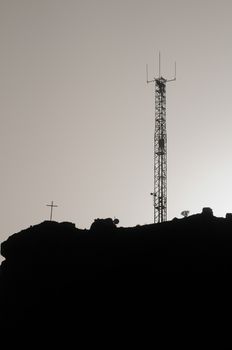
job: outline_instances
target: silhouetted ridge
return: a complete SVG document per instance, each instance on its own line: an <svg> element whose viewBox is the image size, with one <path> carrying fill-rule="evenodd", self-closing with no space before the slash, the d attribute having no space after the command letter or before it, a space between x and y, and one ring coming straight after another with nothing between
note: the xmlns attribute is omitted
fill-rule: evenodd
<svg viewBox="0 0 232 350"><path fill-rule="evenodd" d="M232 232L232 221L228 215L226 219L214 217L212 212L205 207L202 214L198 214L160 224L154 224L129 228L117 228L112 219L96 219L89 230L80 230L71 223L59 223L52 221L46 221L10 236L6 241L1 244L1 253L6 259L3 266L14 263L35 264L56 264L87 265L94 270L99 263L102 271L113 269L112 271L123 268L127 265L138 268L138 264L157 272L170 271L213 271L217 269L230 269L230 259ZM220 262L216 260L220 255Z"/></svg>
<svg viewBox="0 0 232 350"><path fill-rule="evenodd" d="M84 341L89 337L89 331L97 337L103 327L104 333L113 339L131 338L131 332L139 332L144 342L144 335L152 324L152 332L158 332L159 325L173 315L184 313L187 306L191 318L186 324L183 317L182 332L187 334L189 322L193 322L195 312L200 313L199 307L207 307L207 300L213 300L209 305L215 304L215 284L212 288L204 283L208 272L212 272L215 279L216 274L230 276L232 271L232 222L231 215L221 218L214 217L210 208L205 208L202 213L179 219L175 218L171 221L160 224L153 224L128 228L117 227L112 219L96 219L89 230L77 229L74 224L66 222L61 223L46 221L10 236L1 246L1 254L6 258L1 267L1 308L5 326L11 327L28 326L41 324L63 330L73 324L71 320L75 314L75 326ZM177 320L173 320L171 333ZM152 316L152 323L148 322ZM127 331L123 333L119 328Z"/></svg>

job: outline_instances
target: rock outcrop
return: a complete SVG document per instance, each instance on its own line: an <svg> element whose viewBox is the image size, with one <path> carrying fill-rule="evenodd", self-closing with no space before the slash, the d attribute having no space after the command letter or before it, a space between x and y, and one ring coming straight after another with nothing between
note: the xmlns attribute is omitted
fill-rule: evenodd
<svg viewBox="0 0 232 350"><path fill-rule="evenodd" d="M216 288L212 286L219 275L229 277L232 272L232 222L228 216L227 219L214 217L212 211L206 208L202 213L160 224L154 224L129 228L117 227L112 219L96 219L89 230L79 230L74 224L66 222L60 223L48 221L28 228L11 236L1 244L1 253L5 259L2 264L0 272L1 290L1 315L5 325L11 328L22 326L27 329L32 325L41 324L63 330L71 327L74 323L80 337L86 340L90 333L97 339L104 328L105 339L121 339L126 336L130 338L133 332L141 332L142 339L151 325L156 334L161 324L168 317L183 314L186 308L191 315L204 306L213 298ZM182 333L188 331L183 324ZM214 278L206 283L209 276ZM190 348L187 342L185 348Z"/></svg>

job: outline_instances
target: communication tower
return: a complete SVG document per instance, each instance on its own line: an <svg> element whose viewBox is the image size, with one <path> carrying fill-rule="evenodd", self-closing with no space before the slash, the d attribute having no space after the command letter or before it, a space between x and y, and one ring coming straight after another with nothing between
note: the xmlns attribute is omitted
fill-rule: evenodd
<svg viewBox="0 0 232 350"><path fill-rule="evenodd" d="M160 52L159 55L159 77L148 81L148 65L147 68L147 83L155 83L155 120L154 143L154 192L150 193L153 197L154 213L154 222L159 223L167 221L167 142L166 119L166 82L176 81L176 62L175 65L175 73L174 78L170 79L166 79L161 76L161 63Z"/></svg>

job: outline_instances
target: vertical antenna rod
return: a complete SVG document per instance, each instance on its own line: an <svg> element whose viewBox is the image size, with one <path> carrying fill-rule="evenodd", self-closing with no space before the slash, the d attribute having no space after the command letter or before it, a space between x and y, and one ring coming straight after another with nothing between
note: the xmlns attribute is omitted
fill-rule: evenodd
<svg viewBox="0 0 232 350"><path fill-rule="evenodd" d="M147 76L147 83L155 83L155 120L154 143L154 192L150 194L153 196L154 214L154 222L159 223L167 221L167 142L166 119L166 82L176 81L176 63L175 66L175 77L171 79L167 80L161 76L161 55L159 51L159 77L148 80ZM147 70L148 73L148 67Z"/></svg>

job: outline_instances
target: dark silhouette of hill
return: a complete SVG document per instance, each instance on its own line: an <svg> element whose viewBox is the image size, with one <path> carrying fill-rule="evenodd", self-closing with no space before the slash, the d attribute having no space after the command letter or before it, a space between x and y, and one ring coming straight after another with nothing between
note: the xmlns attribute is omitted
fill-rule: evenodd
<svg viewBox="0 0 232 350"><path fill-rule="evenodd" d="M26 329L39 326L50 330L63 331L75 326L78 335L78 339L95 345L104 340L110 348L118 342L119 346L129 344L142 344L143 349L147 340L158 344L158 338L162 338L163 349L166 343L183 345L187 350L199 340L201 330L196 331L195 327L201 328L206 342L205 349L209 346L215 324L211 322L216 314L228 307L228 295L231 291L230 284L232 269L232 220L230 214L225 218L214 217L212 211L205 208L202 213L160 224L153 224L128 228L117 228L111 219L96 219L89 230L77 229L74 224L66 222L61 223L46 221L10 236L1 246L1 254L5 258L0 269L1 295L1 318L4 327L12 329L22 327ZM220 348L225 348L225 337L219 340ZM207 328L204 322L207 317Z"/></svg>

